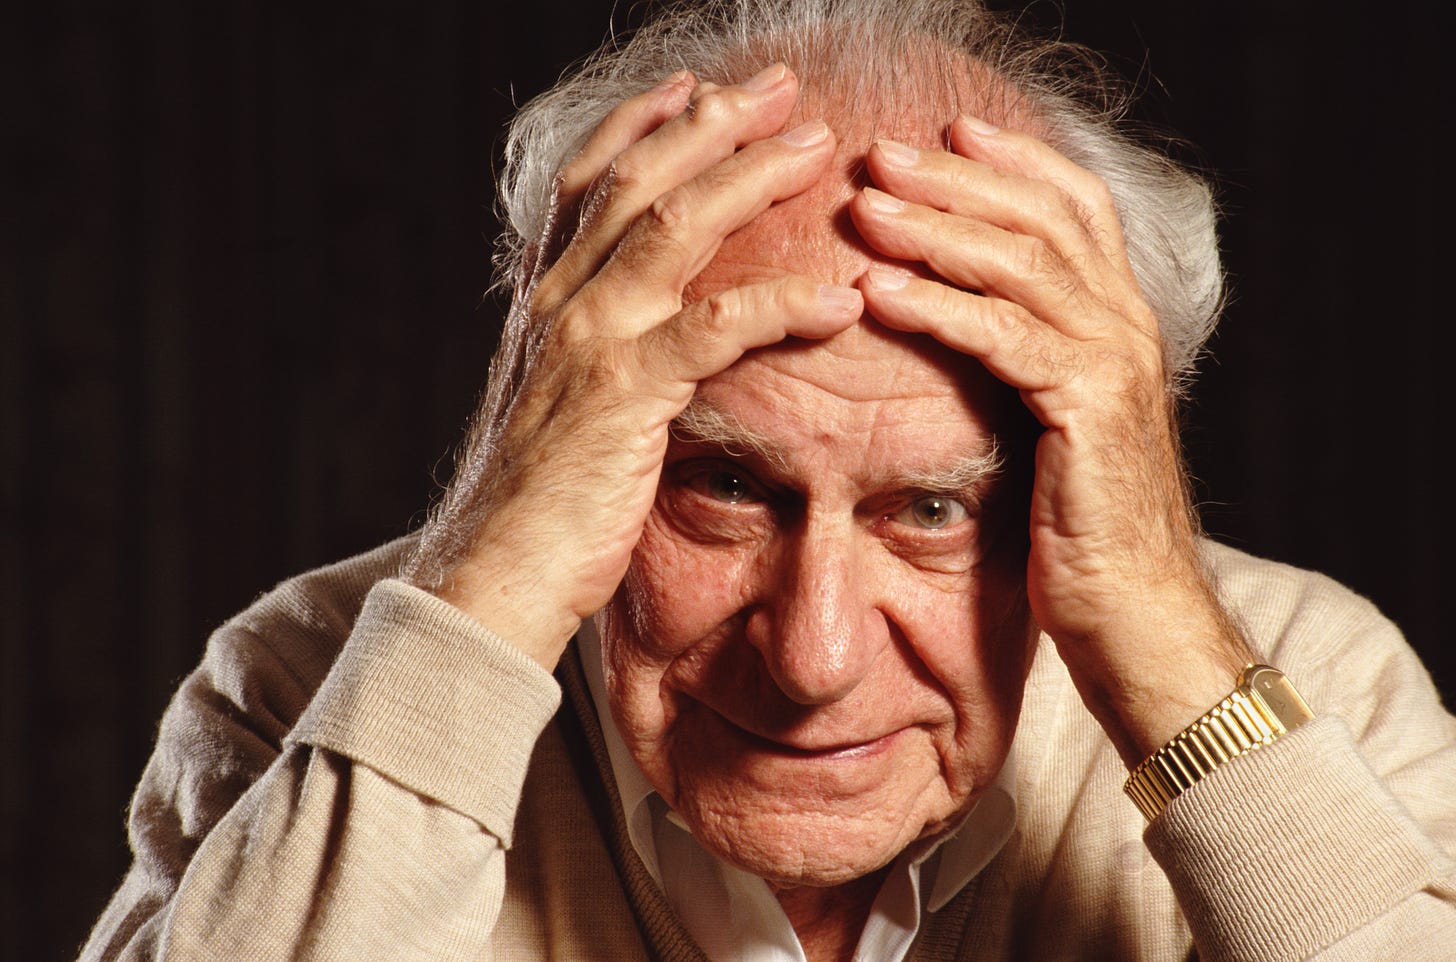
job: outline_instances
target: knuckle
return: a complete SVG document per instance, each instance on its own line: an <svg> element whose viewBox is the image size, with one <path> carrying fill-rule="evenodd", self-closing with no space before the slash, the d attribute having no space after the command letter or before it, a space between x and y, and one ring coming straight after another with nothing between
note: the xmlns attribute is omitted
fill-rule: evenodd
<svg viewBox="0 0 1456 962"><path fill-rule="evenodd" d="M525 307L528 314L533 317L545 317L565 299L563 285L558 273L549 270L530 291Z"/></svg>
<svg viewBox="0 0 1456 962"><path fill-rule="evenodd" d="M722 90L722 86L711 81L700 81L692 90L689 96L685 109L689 111L694 110L696 102L703 97Z"/></svg>
<svg viewBox="0 0 1456 962"><path fill-rule="evenodd" d="M729 289L711 294L702 302L703 308L696 325L704 341L715 341L733 330L741 313L742 295L737 289Z"/></svg>
<svg viewBox="0 0 1456 962"><path fill-rule="evenodd" d="M1012 339L1016 342L1024 341L1028 335L1026 328L1024 312L1014 302L992 299L987 302L986 323L998 340Z"/></svg>
<svg viewBox="0 0 1456 962"><path fill-rule="evenodd" d="M654 224L669 234L675 235L687 229L692 219L692 206L688 188L684 186L679 186L658 197L650 206L649 212Z"/></svg>
<svg viewBox="0 0 1456 962"><path fill-rule="evenodd" d="M691 101L688 113L689 121L696 125L718 126L726 122L736 113L736 97L727 89L714 89L703 92Z"/></svg>
<svg viewBox="0 0 1456 962"><path fill-rule="evenodd" d="M1089 172L1087 176L1087 182L1083 193L1092 206L1106 210L1112 210L1115 206L1115 197L1110 186L1103 177Z"/></svg>
<svg viewBox="0 0 1456 962"><path fill-rule="evenodd" d="M640 162L637 152L630 149L616 156L608 166L599 182L600 189L609 195L630 194L640 189L649 175Z"/></svg>
<svg viewBox="0 0 1456 962"><path fill-rule="evenodd" d="M1058 272L1060 266L1060 259L1052 247L1045 241L1040 238L1023 236L1017 239L1014 261L1017 271L1024 276L1039 277Z"/></svg>
<svg viewBox="0 0 1456 962"><path fill-rule="evenodd" d="M549 320L549 329L547 342L557 348L581 343L589 337L593 326L590 321L592 312L582 297L573 298L561 307Z"/></svg>
<svg viewBox="0 0 1456 962"><path fill-rule="evenodd" d="M1165 380L1165 368L1162 344L1156 336L1148 336L1139 331L1125 353L1142 380L1162 384Z"/></svg>

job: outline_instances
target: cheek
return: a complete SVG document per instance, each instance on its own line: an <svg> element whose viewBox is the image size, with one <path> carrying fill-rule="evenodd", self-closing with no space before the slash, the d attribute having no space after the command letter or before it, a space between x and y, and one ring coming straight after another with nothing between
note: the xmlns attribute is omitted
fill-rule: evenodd
<svg viewBox="0 0 1456 962"><path fill-rule="evenodd" d="M732 635L752 594L756 552L741 546L705 546L683 538L654 511L648 519L620 589L606 613L602 636L606 681L613 705L638 732L670 725L672 680L704 669L721 642Z"/></svg>
<svg viewBox="0 0 1456 962"><path fill-rule="evenodd" d="M981 785L996 772L1014 733L1035 639L1019 565L984 563L956 586L910 580L899 594L897 609L901 628L927 680L954 713L954 724L944 731L941 744L946 772L954 792Z"/></svg>
<svg viewBox="0 0 1456 962"><path fill-rule="evenodd" d="M735 619L749 600L755 553L741 545L704 545L683 537L654 511L648 519L624 580L619 602L629 620L642 657L662 663L674 659L704 639L720 633L723 627Z"/></svg>
<svg viewBox="0 0 1456 962"><path fill-rule="evenodd" d="M654 511L649 517L621 587L603 615L601 636L604 674L611 711L627 746L655 789L671 800L677 797L676 770L671 757L672 733L678 720L679 700L675 693L694 673L707 673L719 644L731 636L749 593L745 587L754 568L751 551L697 545L678 536Z"/></svg>

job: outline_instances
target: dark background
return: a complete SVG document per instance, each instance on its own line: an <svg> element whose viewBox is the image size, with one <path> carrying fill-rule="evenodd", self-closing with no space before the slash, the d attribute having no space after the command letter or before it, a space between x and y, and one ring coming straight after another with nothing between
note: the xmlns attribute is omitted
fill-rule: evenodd
<svg viewBox="0 0 1456 962"><path fill-rule="evenodd" d="M3 746L0 957L17 960L70 958L126 866L123 813L167 698L214 626L281 578L403 533L419 522L475 397L493 344L496 309L479 301L487 282L493 159L502 118L605 35L610 10L601 0L528 4L502 15L481 2L294 4L137 2L115 7L56 0L11 13L0 37L6 199L0 211L0 564L0 742ZM1300 0L1254 5L1215 0L1068 1L1066 35L1101 48L1146 90L1144 117L1173 126L1201 147L1192 157L1219 172L1234 295L1190 418L1188 441L1210 530L1247 550L1327 571L1371 597L1403 626L1450 696L1456 689L1456 662L1445 643L1452 528L1438 452L1450 445L1452 405L1446 384L1451 200L1437 134L1450 123L1452 86L1429 5L1359 6ZM1055 24L1057 8L1041 3L1030 20Z"/></svg>

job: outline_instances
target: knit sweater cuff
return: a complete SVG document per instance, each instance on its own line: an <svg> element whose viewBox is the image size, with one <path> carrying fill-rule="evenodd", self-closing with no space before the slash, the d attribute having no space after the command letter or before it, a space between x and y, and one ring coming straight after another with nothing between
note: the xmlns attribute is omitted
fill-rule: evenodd
<svg viewBox="0 0 1456 962"><path fill-rule="evenodd" d="M323 748L370 767L405 787L468 816L509 846L514 816L534 744L560 704L560 690L553 678L532 660L450 604L400 581L382 580L371 589L350 636L319 690L288 739Z"/></svg>
<svg viewBox="0 0 1456 962"><path fill-rule="evenodd" d="M1401 806L1380 783L1359 754L1347 726L1335 716L1322 716L1291 732L1275 744L1236 759L1173 801L1147 829L1146 842L1171 882L1204 959L1267 961L1304 958L1382 915L1411 894L1438 882L1444 860Z"/></svg>

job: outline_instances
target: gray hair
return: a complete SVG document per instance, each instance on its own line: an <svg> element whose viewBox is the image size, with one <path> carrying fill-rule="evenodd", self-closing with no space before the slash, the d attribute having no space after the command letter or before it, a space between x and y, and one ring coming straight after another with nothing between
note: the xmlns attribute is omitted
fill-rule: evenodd
<svg viewBox="0 0 1456 962"><path fill-rule="evenodd" d="M725 85L742 79L771 62L784 60L800 78L804 90L830 91L829 99L854 112L856 105L913 105L921 118L940 109L947 120L972 106L982 116L1026 112L1043 137L1071 160L1104 179L1118 207L1131 263L1145 298L1159 320L1168 382L1175 393L1187 383L1223 305L1223 283L1212 194L1206 182L1133 136L1125 117L1131 96L1098 56L1074 43L1023 35L1005 16L984 9L979 0L716 0L707 3L671 2L623 42L610 42L554 87L522 107L509 127L498 193L503 230L495 253L498 283L521 291L533 266L525 255L539 243L550 222L554 177L614 106L685 67L701 80ZM962 104L968 64L989 69L973 105ZM505 338L528 336L519 317ZM943 59L927 57L927 49L959 53ZM872 119L872 128L892 118L888 111ZM520 355L520 346L503 345L503 353Z"/></svg>
<svg viewBox="0 0 1456 962"><path fill-rule="evenodd" d="M546 327L526 306L544 254L563 241L554 222L555 178L612 108L686 67L701 80L727 86L778 60L786 63L801 80L801 93L834 115L823 118L839 131L841 120L875 135L903 135L907 127L923 138L926 118L970 112L1004 124L1008 118L1035 131L1070 159L1104 179L1120 212L1129 257L1144 296L1159 320L1170 400L1180 397L1222 307L1222 278L1211 190L1202 180L1138 140L1125 121L1130 96L1097 55L1072 43L1024 35L1005 16L985 10L980 0L671 0L623 42L613 40L517 113L508 130L497 195L503 228L496 250L496 286L515 292L485 390L451 484L434 511L409 569L433 580L463 548L462 535L447 519L469 513L488 484L489 456Z"/></svg>

